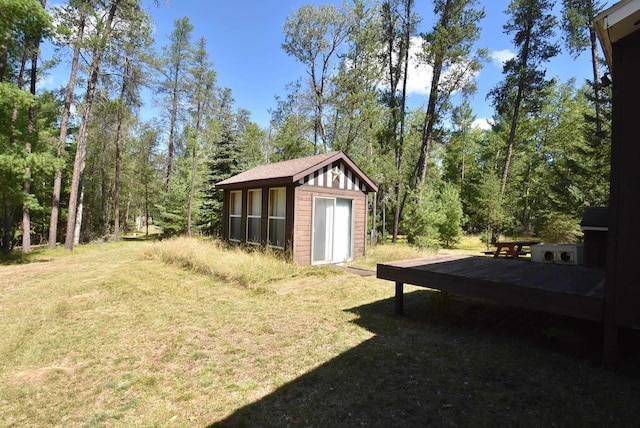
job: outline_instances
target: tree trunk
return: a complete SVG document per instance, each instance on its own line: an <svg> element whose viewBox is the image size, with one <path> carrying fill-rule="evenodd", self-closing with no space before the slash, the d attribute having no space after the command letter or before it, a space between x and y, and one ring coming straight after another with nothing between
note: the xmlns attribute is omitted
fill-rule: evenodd
<svg viewBox="0 0 640 428"><path fill-rule="evenodd" d="M596 131L598 136L601 136L603 128L602 113L602 86L600 82L600 74L598 56L598 48L596 32L592 26L589 26L591 59L593 77L594 99L595 109Z"/></svg>
<svg viewBox="0 0 640 428"><path fill-rule="evenodd" d="M74 52L72 60L69 81L66 89L64 107L61 120L60 131L56 152L58 160L62 158L64 154L68 130L68 126L71 107L74 100L73 95L76 81L80 52L80 47L83 36L86 18L88 1L84 1L81 5L78 29L76 37L76 43L74 47ZM51 250L56 247L60 197L62 186L62 169L56 168L54 179L53 193L52 198L52 206L49 231L49 241L48 245Z"/></svg>
<svg viewBox="0 0 640 428"><path fill-rule="evenodd" d="M78 197L82 192L82 182L81 178L84 173L84 167L86 158L86 154L88 133L88 122L90 118L92 105L99 75L102 58L107 40L111 32L112 23L121 0L114 0L111 5L100 44L94 53L91 63L89 79L85 96L83 116L78 136L78 141L73 173L68 210L69 210L65 243L65 248L72 251L74 243L74 233L76 229L76 221L79 230L81 224L81 214L77 222L76 210L78 209Z"/></svg>
<svg viewBox="0 0 640 428"><path fill-rule="evenodd" d="M176 134L175 129L177 121L178 107L178 80L179 76L180 64L178 64L175 78L173 84L172 103L170 121L170 128L168 146L168 160L166 174L166 178L165 191L168 193L170 189L170 181L173 170L173 161L175 149L174 139Z"/></svg>
<svg viewBox="0 0 640 428"><path fill-rule="evenodd" d="M22 249L23 253L27 253L31 251L31 224L30 213L28 205L28 200L23 203L23 242ZM28 110L27 139L25 146L26 153L30 153L32 148L31 143L35 138L36 134L35 123L35 106L31 105ZM30 92L35 98L36 92L37 70L37 62L39 47L39 39L34 42L31 60L30 85ZM26 178L23 187L25 198L29 199L30 191L31 170L27 165L25 173ZM44 0L41 3L44 9L46 2Z"/></svg>
<svg viewBox="0 0 640 428"><path fill-rule="evenodd" d="M25 168L25 181L23 185L24 202L22 208L22 251L26 253L30 252L30 233L31 229L29 211L27 203L30 190L30 179L31 173L28 164ZM23 47L23 53L18 78L17 85L21 90L24 85L24 77L28 53L28 41L25 41ZM18 117L18 105L14 105L12 113L11 129L9 137L11 144L14 140L15 123ZM24 144L27 157L31 152L32 147L30 139L32 135L32 129L28 129L27 136ZM34 111L33 106L29 106L29 120ZM32 125L31 120L28 125Z"/></svg>
<svg viewBox="0 0 640 428"><path fill-rule="evenodd" d="M127 57L125 57L125 66L124 70L120 96L120 104L118 107L118 119L115 148L116 153L115 166L114 189L114 242L119 240L120 223L119 221L120 213L120 174L121 152L122 130L122 123L124 119L124 114L125 98L128 84L129 66L129 61Z"/></svg>
<svg viewBox="0 0 640 428"><path fill-rule="evenodd" d="M193 204L195 193L195 189L197 169L197 157L199 136L200 132L202 109L203 109L202 100L198 100L196 115L196 120L192 154L192 158L191 179L188 205L187 228L187 233L190 238L192 235L192 218Z"/></svg>
<svg viewBox="0 0 640 428"><path fill-rule="evenodd" d="M521 104L523 96L523 86L525 85L526 71L528 64L529 44L531 40L531 29L527 32L523 46L519 77L517 85L518 85L517 94L514 102L513 115L510 130L506 154L502 177L500 195L502 198L505 194L508 177L515 139Z"/></svg>
<svg viewBox="0 0 640 428"><path fill-rule="evenodd" d="M146 181L144 186L145 202L145 238L148 239L149 235L149 199L148 184Z"/></svg>
<svg viewBox="0 0 640 428"><path fill-rule="evenodd" d="M438 58L433 65L433 72L429 99L424 121L424 126L422 142L418 163L417 174L417 179L416 186L424 182L426 176L430 150L432 145L434 124L436 120L436 106L439 94L439 83L442 71L442 58Z"/></svg>
<svg viewBox="0 0 640 428"><path fill-rule="evenodd" d="M394 222L392 242L396 243L398 238L399 228L402 206L402 196L403 186L402 167L403 157L404 139L406 104L407 84L408 76L411 28L411 9L413 0L406 0L405 9L405 28L403 34L405 48L403 61L404 68L401 101L400 130L398 149L396 151L396 166L398 173L398 178L396 184L396 202L394 216Z"/></svg>
<svg viewBox="0 0 640 428"><path fill-rule="evenodd" d="M382 236L383 244L386 240L386 236L387 234L386 227L386 208L387 208L386 204L383 204L382 207Z"/></svg>
<svg viewBox="0 0 640 428"><path fill-rule="evenodd" d="M73 232L73 244L77 246L80 242L81 228L83 213L83 208L84 188L83 184L84 178L84 164L82 168L83 169L82 176L80 180L79 189L79 195L76 213L76 219L75 226Z"/></svg>
<svg viewBox="0 0 640 428"><path fill-rule="evenodd" d="M193 204L195 192L195 185L197 169L197 139L194 141L192 159L191 177L190 190L188 204L187 232L188 236L191 237L192 235L192 216Z"/></svg>
<svg viewBox="0 0 640 428"><path fill-rule="evenodd" d="M100 212L98 228L99 235L102 237L106 236L107 232L107 215L108 217L107 208L107 201L108 197L106 165L107 149L108 139L106 138L101 139L102 143L99 167L100 177Z"/></svg>
<svg viewBox="0 0 640 428"><path fill-rule="evenodd" d="M113 238L115 242L119 240L120 223L119 219L120 215L120 174L121 152L121 138L122 130L121 132L122 125L119 121L118 126L116 142L115 176L114 179L114 236Z"/></svg>
<svg viewBox="0 0 640 428"><path fill-rule="evenodd" d="M131 193L129 193L128 196L125 213L125 221L123 227L123 233L127 233L129 229L128 229L130 213L130 208L131 202L132 196L131 198Z"/></svg>
<svg viewBox="0 0 640 428"><path fill-rule="evenodd" d="M503 197L505 193L512 154L515 140L515 136L519 115L520 106L522 98L522 85L519 83L517 94L515 101L507 147L501 182L500 196Z"/></svg>

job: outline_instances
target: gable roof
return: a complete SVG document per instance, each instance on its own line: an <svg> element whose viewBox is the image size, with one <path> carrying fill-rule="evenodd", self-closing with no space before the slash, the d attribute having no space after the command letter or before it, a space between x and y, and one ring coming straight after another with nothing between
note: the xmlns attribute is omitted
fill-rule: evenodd
<svg viewBox="0 0 640 428"><path fill-rule="evenodd" d="M332 164L336 161L342 161L352 172L361 181L365 183L369 190L376 192L378 188L368 176L342 151L336 151L323 154L269 164L261 165L231 177L216 184L216 188L231 189L244 188L253 186L270 185L270 186L291 184L320 169Z"/></svg>

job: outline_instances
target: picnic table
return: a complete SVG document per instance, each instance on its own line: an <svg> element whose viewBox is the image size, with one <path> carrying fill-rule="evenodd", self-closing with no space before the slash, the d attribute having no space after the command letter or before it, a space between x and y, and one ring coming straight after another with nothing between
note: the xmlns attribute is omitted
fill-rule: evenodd
<svg viewBox="0 0 640 428"><path fill-rule="evenodd" d="M539 241L504 241L502 242L493 242L492 245L496 247L494 251L486 251L485 254L493 255L494 258L497 258L501 256L518 259L518 257L523 256L530 254L530 246L534 245L539 243ZM529 248L528 251L525 247Z"/></svg>

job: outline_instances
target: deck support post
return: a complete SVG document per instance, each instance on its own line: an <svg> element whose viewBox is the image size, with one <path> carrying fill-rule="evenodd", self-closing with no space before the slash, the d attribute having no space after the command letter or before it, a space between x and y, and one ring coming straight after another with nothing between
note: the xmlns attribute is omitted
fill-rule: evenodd
<svg viewBox="0 0 640 428"><path fill-rule="evenodd" d="M604 330L603 347L603 368L610 370L617 370L617 360L618 342L619 326L605 322Z"/></svg>
<svg viewBox="0 0 640 428"><path fill-rule="evenodd" d="M403 307L403 287L404 283L402 282L395 282L395 314L398 315L403 315L404 312Z"/></svg>

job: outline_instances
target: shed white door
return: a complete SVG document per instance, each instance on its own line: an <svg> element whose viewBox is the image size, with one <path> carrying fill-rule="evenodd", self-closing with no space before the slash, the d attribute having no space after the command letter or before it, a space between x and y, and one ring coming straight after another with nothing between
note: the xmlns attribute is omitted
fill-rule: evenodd
<svg viewBox="0 0 640 428"><path fill-rule="evenodd" d="M313 244L312 249L312 263L333 263L351 260L352 256L352 232L352 200L348 199L320 197L314 197L313 223L312 240Z"/></svg>

